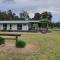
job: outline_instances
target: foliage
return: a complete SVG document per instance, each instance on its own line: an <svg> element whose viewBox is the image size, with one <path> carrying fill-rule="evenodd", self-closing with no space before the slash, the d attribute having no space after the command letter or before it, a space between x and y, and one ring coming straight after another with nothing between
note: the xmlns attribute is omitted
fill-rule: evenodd
<svg viewBox="0 0 60 60"><path fill-rule="evenodd" d="M5 39L1 37L0 38L0 45L5 43Z"/></svg>
<svg viewBox="0 0 60 60"><path fill-rule="evenodd" d="M28 12L23 10L21 14L20 12L20 19L21 19L25 20L26 18L29 19L29 15Z"/></svg>
<svg viewBox="0 0 60 60"><path fill-rule="evenodd" d="M16 43L16 47L20 48L24 48L26 45L26 43L25 42L21 40L17 40Z"/></svg>
<svg viewBox="0 0 60 60"><path fill-rule="evenodd" d="M34 18L32 19L36 20L40 20L41 16L41 14L40 13L35 13L34 16Z"/></svg>
<svg viewBox="0 0 60 60"><path fill-rule="evenodd" d="M60 28L60 22L56 22L58 23L52 23L53 27L55 27Z"/></svg>
<svg viewBox="0 0 60 60"><path fill-rule="evenodd" d="M40 12L35 13L33 18L31 19L29 16L28 12L26 11L24 11L21 13L20 14L18 17L14 12L13 14L12 10L8 10L8 11L1 12L0 10L0 20L26 20L24 19L29 20L27 19L34 20L40 20L40 21L44 19L44 22L46 22L46 18L48 22L49 20L48 24L51 25L52 16L51 12L45 11L42 13L38 13Z"/></svg>
<svg viewBox="0 0 60 60"><path fill-rule="evenodd" d="M17 15L10 10L6 11L8 12L4 11L5 12L0 11L0 20L18 20L19 18L20 17L16 16Z"/></svg>
<svg viewBox="0 0 60 60"><path fill-rule="evenodd" d="M51 12L48 12L46 11L41 14L42 15L42 19L47 18L49 20L51 20L52 16Z"/></svg>
<svg viewBox="0 0 60 60"><path fill-rule="evenodd" d="M0 11L0 20L21 20L23 17L31 19L31 18L29 16L28 12L24 11L21 13L20 12L20 16L17 16L14 12L13 14L12 10L7 10L9 11L2 11L4 12ZM52 15L51 12L44 11L46 12L40 13L38 12L34 14L34 17L32 19L35 20L40 20L42 18L43 19L48 18L46 19L51 20L52 19Z"/></svg>
<svg viewBox="0 0 60 60"><path fill-rule="evenodd" d="M48 12L46 11L44 12L40 14L41 13L36 13L34 14L34 18L31 19L34 20L40 20L40 23L40 24L37 24L39 25L42 23L45 23L48 24L49 28L51 25L52 16L51 12ZM43 26L44 25L46 24L43 24Z"/></svg>

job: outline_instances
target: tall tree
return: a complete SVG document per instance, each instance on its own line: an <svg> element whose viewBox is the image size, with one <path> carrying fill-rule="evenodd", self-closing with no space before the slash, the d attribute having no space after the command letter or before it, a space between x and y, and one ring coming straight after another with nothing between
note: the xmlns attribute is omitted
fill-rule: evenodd
<svg viewBox="0 0 60 60"><path fill-rule="evenodd" d="M7 15L6 11L2 12L0 10L0 20L6 20L7 19Z"/></svg>
<svg viewBox="0 0 60 60"><path fill-rule="evenodd" d="M34 16L33 20L40 20L41 16L41 14L39 13L35 13Z"/></svg>
<svg viewBox="0 0 60 60"><path fill-rule="evenodd" d="M12 20L13 18L13 14L11 10L8 10L8 16L9 20Z"/></svg>
<svg viewBox="0 0 60 60"><path fill-rule="evenodd" d="M51 12L48 12L46 11L41 14L42 15L42 19L46 19L45 18L49 20L53 19L52 18L52 16Z"/></svg>
<svg viewBox="0 0 60 60"><path fill-rule="evenodd" d="M20 14L20 19L24 20L28 20L29 18L29 16L28 12L23 10Z"/></svg>
<svg viewBox="0 0 60 60"><path fill-rule="evenodd" d="M48 12L46 11L41 14L42 15L41 19L43 20L43 22L49 23L46 25L51 26L52 15L51 12Z"/></svg>

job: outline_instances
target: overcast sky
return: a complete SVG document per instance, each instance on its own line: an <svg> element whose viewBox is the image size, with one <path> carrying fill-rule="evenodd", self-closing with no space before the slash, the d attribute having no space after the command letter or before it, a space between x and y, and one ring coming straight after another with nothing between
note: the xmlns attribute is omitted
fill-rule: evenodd
<svg viewBox="0 0 60 60"><path fill-rule="evenodd" d="M47 11L52 12L53 17L52 20L53 21L55 22L60 21L60 0L0 0L0 10L5 11L6 9L6 11L10 9L17 14L23 10L25 10L29 12L31 18L32 16L33 18L33 14L36 12L38 12L42 13L43 11Z"/></svg>

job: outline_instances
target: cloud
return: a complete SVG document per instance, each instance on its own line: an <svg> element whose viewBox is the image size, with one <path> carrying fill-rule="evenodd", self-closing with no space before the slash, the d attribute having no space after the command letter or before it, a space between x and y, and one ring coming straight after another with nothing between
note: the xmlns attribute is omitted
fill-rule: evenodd
<svg viewBox="0 0 60 60"><path fill-rule="evenodd" d="M15 1L13 0L2 0L2 3L15 3Z"/></svg>
<svg viewBox="0 0 60 60"><path fill-rule="evenodd" d="M14 13L15 11L17 15L20 11L21 13L21 10L25 10L29 12L32 17L33 15L33 13L38 12L42 13L44 11L48 11L52 12L53 16L54 16L53 19L54 21L56 16L57 17L59 21L60 17L59 18L60 14L60 0L0 0L0 10L3 10L1 11L5 10L9 10L10 9L14 11ZM7 4L8 4L8 5L7 6Z"/></svg>

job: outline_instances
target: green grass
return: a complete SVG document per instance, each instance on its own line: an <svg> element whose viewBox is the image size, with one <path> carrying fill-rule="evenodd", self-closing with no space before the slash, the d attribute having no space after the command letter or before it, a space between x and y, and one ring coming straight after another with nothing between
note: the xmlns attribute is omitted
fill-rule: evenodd
<svg viewBox="0 0 60 60"><path fill-rule="evenodd" d="M40 47L40 50L37 53L30 53L30 54L18 54L18 53L4 53L4 52L0 52L0 60L60 60L60 31L52 32L47 34L41 34L41 33L26 33L26 32L23 33L23 32L22 33L20 31L21 37L18 38L25 41L27 44L33 44L36 45ZM1 33L5 33L5 32L1 32ZM9 41L8 42L9 43ZM7 33L7 32L6 32ZM6 41L7 42L7 41ZM12 42L12 41L11 41ZM13 42L14 42L14 41Z"/></svg>

